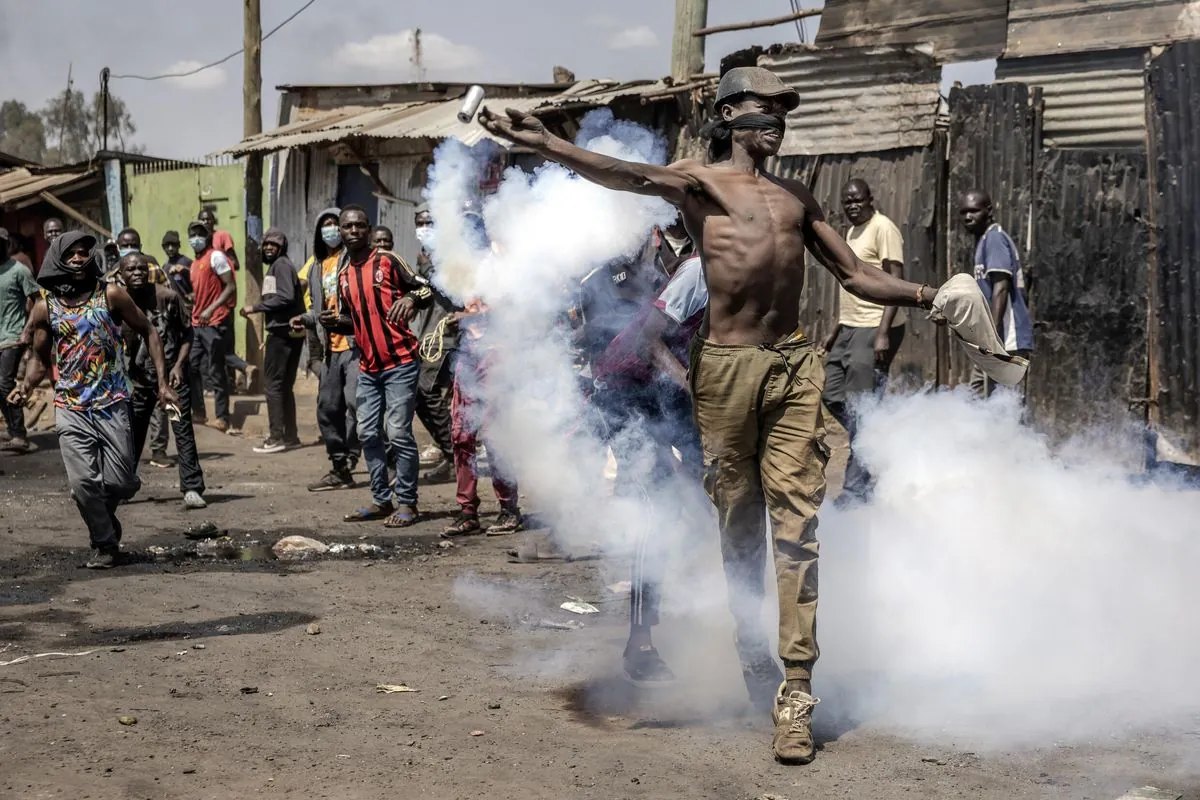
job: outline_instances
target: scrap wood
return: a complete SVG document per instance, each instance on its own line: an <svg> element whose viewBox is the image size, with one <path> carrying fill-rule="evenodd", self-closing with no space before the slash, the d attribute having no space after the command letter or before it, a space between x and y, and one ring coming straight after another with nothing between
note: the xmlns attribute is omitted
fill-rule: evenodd
<svg viewBox="0 0 1200 800"><path fill-rule="evenodd" d="M381 684L376 686L376 692L387 694L396 693L407 693L418 692L419 690L411 688L405 684Z"/></svg>
<svg viewBox="0 0 1200 800"><path fill-rule="evenodd" d="M63 652L48 652L22 656L12 660L0 662L0 667L13 665L36 659L48 657L64 657L83 656L98 652L98 650L90 650L75 653Z"/></svg>

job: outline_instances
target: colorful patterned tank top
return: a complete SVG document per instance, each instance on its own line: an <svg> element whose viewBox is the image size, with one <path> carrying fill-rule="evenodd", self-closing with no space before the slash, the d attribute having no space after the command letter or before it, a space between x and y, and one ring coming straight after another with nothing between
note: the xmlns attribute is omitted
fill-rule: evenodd
<svg viewBox="0 0 1200 800"><path fill-rule="evenodd" d="M55 386L55 405L66 409L87 411L103 409L128 398L130 390L124 364L124 343L119 326L115 323L107 303L106 286L102 283L84 304L74 307L65 305L57 298L47 295L49 322L56 347L56 364L58 377Z"/></svg>

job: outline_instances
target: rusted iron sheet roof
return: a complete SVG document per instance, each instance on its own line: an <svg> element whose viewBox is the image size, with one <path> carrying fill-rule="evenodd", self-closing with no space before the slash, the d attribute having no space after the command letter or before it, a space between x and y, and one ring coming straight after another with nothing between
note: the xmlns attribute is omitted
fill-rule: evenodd
<svg viewBox="0 0 1200 800"><path fill-rule="evenodd" d="M1043 144L1052 147L1144 147L1146 130L1145 89L1146 50L1121 50L1095 53L1081 53L1013 59L1000 59L997 63L996 82L1013 82L1042 87L1044 107L1043 126Z"/></svg>
<svg viewBox="0 0 1200 800"><path fill-rule="evenodd" d="M826 0L816 40L817 45L844 46L870 46L931 43L935 59L940 63L995 58L1001 55L1005 48L1008 0Z"/></svg>
<svg viewBox="0 0 1200 800"><path fill-rule="evenodd" d="M1183 0L1013 0L1009 5L1006 57L1022 57L1058 53L1141 47L1187 40L1200 37L1200 3Z"/></svg>
<svg viewBox="0 0 1200 800"><path fill-rule="evenodd" d="M94 170L47 172L32 172L26 168L16 168L0 173L0 206L14 208L28 204L24 201L37 202L40 192L58 190L71 185L98 179L98 173Z"/></svg>
<svg viewBox="0 0 1200 800"><path fill-rule="evenodd" d="M791 45L772 49L758 58L759 65L771 70L800 93L801 105L788 116L788 125L780 151L781 156L876 152L905 147L923 147L931 142L936 123L941 72L926 47L831 48Z"/></svg>
<svg viewBox="0 0 1200 800"><path fill-rule="evenodd" d="M443 101L399 103L369 107L355 106L314 113L300 110L298 120L251 138L218 153L238 155L250 152L268 152L320 143L330 143L353 137L384 139L432 139L457 138L470 146L491 135L476 122L464 124L457 120L461 99ZM625 82L588 80L579 82L555 96L488 97L484 104L495 110L511 108L528 113L543 113L554 109L604 106L621 97L636 96L652 99L673 88L660 81ZM706 87L712 81L704 81L693 85L698 89Z"/></svg>

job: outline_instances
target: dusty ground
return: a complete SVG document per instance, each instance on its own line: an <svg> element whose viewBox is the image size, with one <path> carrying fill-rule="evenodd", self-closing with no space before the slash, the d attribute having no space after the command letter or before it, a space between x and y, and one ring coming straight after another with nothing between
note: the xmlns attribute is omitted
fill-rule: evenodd
<svg viewBox="0 0 1200 800"><path fill-rule="evenodd" d="M733 654L713 663L674 663L692 689L638 696L616 679L627 617L621 601L608 599L581 630L544 629L530 622L581 620L557 608L568 595L606 601L599 562L509 564L504 554L513 538L475 539L449 550L439 549L437 533L453 510L449 485L423 489L423 504L433 518L404 535L339 522L342 513L367 499L366 490L311 495L302 488L326 466L319 446L280 456L255 456L250 441L203 430L198 433L212 507L189 515L179 508L174 472L144 467L145 489L121 514L135 563L104 574L81 570L87 537L66 492L54 435L38 436L41 452L24 458L0 457L0 531L0 662L44 651L95 651L79 658L48 658L0 667L0 796L7 798L236 798L259 795L313 798L762 798L1115 798L1134 787L1159 784L1200 800L1200 775L1181 769L1179 753L1200 749L1200 739L1109 741L1097 746L976 754L953 746L931 747L840 721L827 702L816 715L823 750L813 766L786 769L769 758L769 720L745 716ZM182 529L211 520L244 544L299 532L332 543L374 543L384 548L383 558L331 558L291 565L249 550L247 560L177 558L156 562L147 548L182 544ZM659 641L667 658L687 636L728 634L728 620L670 619L664 623ZM406 683L418 693L380 695L375 686ZM135 726L120 725L122 715L136 716Z"/></svg>

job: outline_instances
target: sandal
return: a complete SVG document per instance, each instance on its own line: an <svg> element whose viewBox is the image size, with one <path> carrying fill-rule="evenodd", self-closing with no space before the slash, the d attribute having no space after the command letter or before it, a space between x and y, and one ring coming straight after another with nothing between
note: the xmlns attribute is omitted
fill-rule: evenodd
<svg viewBox="0 0 1200 800"><path fill-rule="evenodd" d="M443 538L454 538L466 536L477 535L482 532L481 526L477 515L462 513L458 515L453 524L444 529L444 531L439 535Z"/></svg>
<svg viewBox="0 0 1200 800"><path fill-rule="evenodd" d="M412 506L400 506L395 512L388 516L384 524L384 528L404 528L409 527L417 523L419 519L419 515L417 509Z"/></svg>
<svg viewBox="0 0 1200 800"><path fill-rule="evenodd" d="M344 516L344 521L349 522L361 522L374 521L382 519L387 519L393 513L393 509L391 505L381 506L373 503L371 506L358 509L351 513Z"/></svg>

